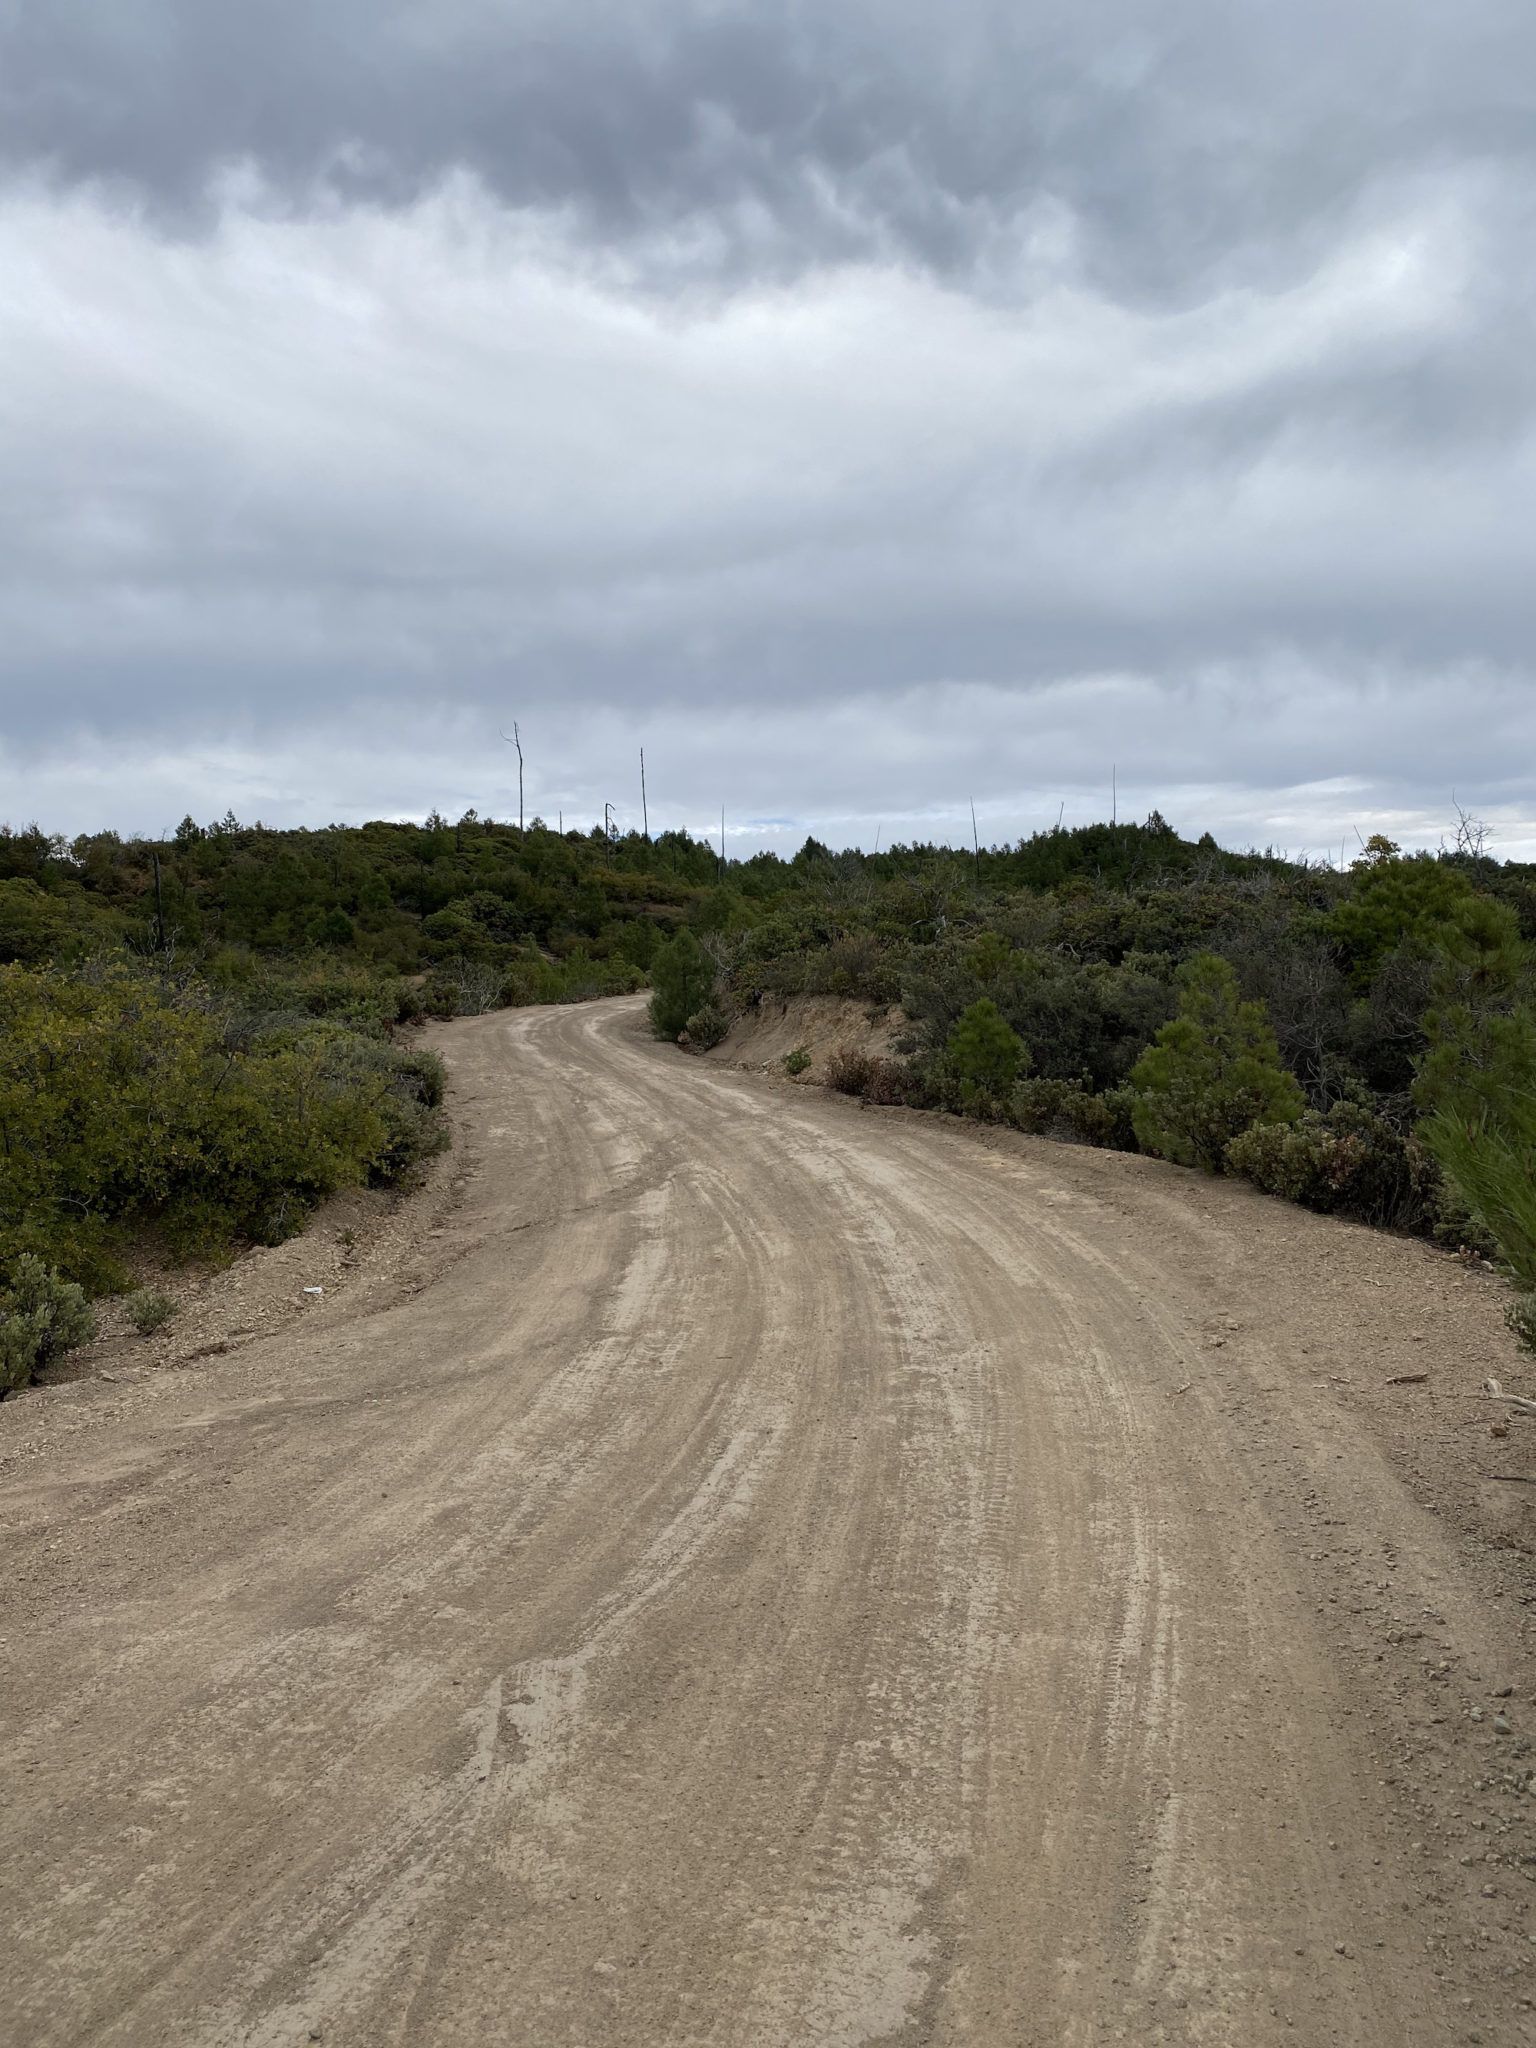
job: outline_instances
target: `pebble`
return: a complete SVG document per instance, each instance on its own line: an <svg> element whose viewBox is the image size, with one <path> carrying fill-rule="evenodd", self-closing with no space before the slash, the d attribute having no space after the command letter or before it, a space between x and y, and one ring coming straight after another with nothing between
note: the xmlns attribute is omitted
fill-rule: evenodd
<svg viewBox="0 0 1536 2048"><path fill-rule="evenodd" d="M1512 1732L1512 1725L1504 1714L1495 1714L1492 1724L1494 1731L1500 1734L1508 1734Z"/></svg>

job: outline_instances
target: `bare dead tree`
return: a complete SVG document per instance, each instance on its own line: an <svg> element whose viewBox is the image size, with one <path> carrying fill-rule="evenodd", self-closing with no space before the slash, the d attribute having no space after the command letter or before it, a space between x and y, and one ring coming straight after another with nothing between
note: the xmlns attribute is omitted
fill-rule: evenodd
<svg viewBox="0 0 1536 2048"><path fill-rule="evenodd" d="M645 838L649 841L648 812L646 793L646 783L644 750L642 746L639 751L643 830Z"/></svg>
<svg viewBox="0 0 1536 2048"><path fill-rule="evenodd" d="M500 735L503 740L515 747L518 761L519 783L519 810L518 823L520 833L524 828L524 757L520 742L519 724L514 720L513 734L509 736L502 729Z"/></svg>
<svg viewBox="0 0 1536 2048"><path fill-rule="evenodd" d="M156 951L163 953L167 950L167 935L164 908L162 874L160 856L157 848L152 853L156 915Z"/></svg>
<svg viewBox="0 0 1536 2048"><path fill-rule="evenodd" d="M1485 860L1488 856L1489 828L1485 821L1473 817L1459 802L1453 793L1453 803L1457 816L1453 850L1459 856L1477 861Z"/></svg>

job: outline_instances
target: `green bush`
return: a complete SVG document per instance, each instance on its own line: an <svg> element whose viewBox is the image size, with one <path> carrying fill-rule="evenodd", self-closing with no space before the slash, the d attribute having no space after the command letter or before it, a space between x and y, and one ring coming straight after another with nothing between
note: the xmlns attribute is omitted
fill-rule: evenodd
<svg viewBox="0 0 1536 2048"><path fill-rule="evenodd" d="M786 1072L790 1077L796 1077L809 1069L812 1064L812 1057L808 1049L804 1045L794 1048L784 1056L783 1064Z"/></svg>
<svg viewBox="0 0 1536 2048"><path fill-rule="evenodd" d="M1283 1067L1262 1003L1242 1001L1231 965L1217 955L1198 955L1180 971L1180 1014L1163 1026L1129 1077L1137 1098L1133 1114L1134 1133L1142 1150L1217 1174L1222 1170L1230 1141L1255 1124L1293 1124L1302 1113L1305 1102L1297 1083Z"/></svg>
<svg viewBox="0 0 1536 2048"><path fill-rule="evenodd" d="M1524 1293L1507 1306L1505 1314L1507 1324L1520 1343L1528 1350L1536 1352L1536 1293Z"/></svg>
<svg viewBox="0 0 1536 2048"><path fill-rule="evenodd" d="M1060 1113L1070 1135L1079 1142L1101 1148L1132 1152L1139 1150L1134 1127L1135 1092L1128 1087L1093 1093L1083 1090L1070 1090L1062 1104Z"/></svg>
<svg viewBox="0 0 1536 2048"><path fill-rule="evenodd" d="M1018 1081L1013 1089L1008 1106L1008 1118L1020 1130L1032 1135L1043 1136L1051 1134L1058 1121L1066 1098L1074 1092L1071 1084L1063 1080L1041 1076L1029 1076Z"/></svg>
<svg viewBox="0 0 1536 2048"><path fill-rule="evenodd" d="M1135 1152L1138 1148L1133 1119L1136 1096L1130 1088L1111 1089L1098 1093L1059 1079L1036 1076L1018 1081L1008 1102L1008 1119L1018 1128L1031 1134L1069 1140L1106 1149Z"/></svg>
<svg viewBox="0 0 1536 2048"><path fill-rule="evenodd" d="M396 1180L440 1141L441 1070L431 1054L409 1053L332 1021L252 1018L234 1011L193 982L175 987L122 965L67 974L19 967L0 968L0 1270L20 1255L42 1252L67 1276L97 1287L111 1282L112 1234L128 1224L155 1226L176 1254L220 1256L242 1238L272 1243L296 1229L314 1203L346 1184Z"/></svg>
<svg viewBox="0 0 1536 2048"><path fill-rule="evenodd" d="M152 1335L173 1317L177 1306L173 1298L161 1291L147 1288L135 1291L129 1298L126 1305L130 1321L136 1332L142 1336Z"/></svg>
<svg viewBox="0 0 1536 2048"><path fill-rule="evenodd" d="M1421 1068L1415 1094L1428 1113L1419 1129L1424 1142L1495 1243L1500 1257L1525 1292L1536 1291L1536 1011L1521 1008L1502 1014L1477 1015L1461 1008L1432 1021L1433 1045Z"/></svg>
<svg viewBox="0 0 1536 2048"><path fill-rule="evenodd" d="M1006 1022L991 997L981 997L965 1010L949 1033L945 1049L947 1063L965 1095L999 1102L1007 1099L1022 1068L1028 1063L1028 1052L1021 1039Z"/></svg>
<svg viewBox="0 0 1536 2048"><path fill-rule="evenodd" d="M14 1261L8 1285L0 1289L0 1396L28 1384L52 1359L92 1339L95 1333L95 1320L82 1287L64 1280L36 1256L24 1255Z"/></svg>
<svg viewBox="0 0 1536 2048"><path fill-rule="evenodd" d="M701 1052L710 1050L724 1039L729 1029L729 1020L721 1009L713 1003L708 1003L686 1021L685 1032L690 1047Z"/></svg>
<svg viewBox="0 0 1536 2048"><path fill-rule="evenodd" d="M1227 1168L1267 1192L1323 1213L1340 1213L1381 1227L1418 1228L1435 1221L1435 1197L1406 1139L1386 1119L1355 1103L1340 1102L1325 1113L1309 1111L1293 1124L1257 1124L1230 1141L1226 1154Z"/></svg>
<svg viewBox="0 0 1536 2048"><path fill-rule="evenodd" d="M674 1040L687 1028L689 1018L701 1011L711 999L714 982L714 967L693 933L684 927L654 953L651 968L653 993L649 1007L653 1032L660 1038Z"/></svg>

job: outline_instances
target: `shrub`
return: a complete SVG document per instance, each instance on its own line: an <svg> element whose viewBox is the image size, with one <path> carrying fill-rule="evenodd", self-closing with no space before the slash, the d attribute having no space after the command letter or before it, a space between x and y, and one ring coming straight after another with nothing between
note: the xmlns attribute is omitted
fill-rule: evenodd
<svg viewBox="0 0 1536 2048"><path fill-rule="evenodd" d="M135 1291L129 1298L126 1305L130 1321L139 1335L147 1337L162 1327L176 1312L176 1304L173 1298L161 1291L147 1288Z"/></svg>
<svg viewBox="0 0 1536 2048"><path fill-rule="evenodd" d="M684 927L656 951L650 968L653 993L650 1004L650 1017L653 1031L659 1038L675 1040L687 1027L689 1018L702 1011L712 998L714 975L712 964L692 932Z"/></svg>
<svg viewBox="0 0 1536 2048"><path fill-rule="evenodd" d="M1079 1142L1101 1148L1135 1152L1138 1148L1134 1125L1135 1093L1129 1088L1118 1088L1096 1094L1080 1089L1069 1090L1062 1101L1060 1115L1070 1135Z"/></svg>
<svg viewBox="0 0 1536 2048"><path fill-rule="evenodd" d="M1436 1205L1404 1137L1384 1118L1355 1103L1340 1102L1323 1115L1311 1110L1293 1124L1258 1124L1234 1138L1227 1147L1227 1167L1263 1190L1320 1212L1344 1214L1381 1227L1421 1228L1432 1221Z"/></svg>
<svg viewBox="0 0 1536 2048"><path fill-rule="evenodd" d="M784 1056L783 1064L787 1074L792 1077L796 1077L809 1069L812 1064L812 1057L808 1049L804 1045L794 1048Z"/></svg>
<svg viewBox="0 0 1536 2048"><path fill-rule="evenodd" d="M272 1243L295 1230L314 1203L344 1185L397 1179L441 1141L441 1068L428 1052L406 1052L334 1022L242 1018L192 982L177 988L122 966L70 975L0 968L0 1260L43 1250L66 1277L104 1285L112 1230L122 1223L157 1225L173 1252L218 1257L243 1236Z"/></svg>
<svg viewBox="0 0 1536 2048"><path fill-rule="evenodd" d="M0 1396L28 1384L52 1358L91 1340L95 1333L94 1318L82 1287L64 1280L36 1256L24 1255L15 1261L8 1286L0 1290Z"/></svg>
<svg viewBox="0 0 1536 2048"><path fill-rule="evenodd" d="M729 1020L720 1008L711 1001L687 1020L685 1031L689 1046L701 1052L710 1050L724 1039L729 1029Z"/></svg>
<svg viewBox="0 0 1536 2048"><path fill-rule="evenodd" d="M948 1065L965 1093L998 1101L1006 1099L1029 1056L1023 1042L1003 1018L994 1000L984 996L968 1006L950 1031L945 1048Z"/></svg>
<svg viewBox="0 0 1536 2048"><path fill-rule="evenodd" d="M1536 1352L1536 1293L1524 1293L1506 1307L1506 1322L1517 1339L1526 1349Z"/></svg>
<svg viewBox="0 0 1536 2048"><path fill-rule="evenodd" d="M868 1072L861 1092L866 1101L879 1106L926 1106L926 1095L915 1069L907 1062L887 1057L872 1057L868 1063Z"/></svg>
<svg viewBox="0 0 1536 2048"><path fill-rule="evenodd" d="M1019 1080L1013 1089L1008 1106L1009 1120L1026 1133L1043 1136L1050 1133L1059 1116L1066 1097L1073 1092L1070 1084L1058 1079L1036 1076Z"/></svg>
<svg viewBox="0 0 1536 2048"><path fill-rule="evenodd" d="M1276 1042L1261 1002L1242 1002L1231 965L1217 955L1198 955L1180 971L1180 1015L1164 1025L1129 1077L1137 1097L1132 1121L1141 1149L1184 1164L1220 1173L1231 1140L1257 1123L1292 1124L1301 1114L1305 1103L1296 1081L1281 1065Z"/></svg>
<svg viewBox="0 0 1536 2048"><path fill-rule="evenodd" d="M459 957L442 964L432 973L421 992L422 1005L429 1014L445 1018L486 1014L502 1006L505 976L502 969L491 961Z"/></svg>
<svg viewBox="0 0 1536 2048"><path fill-rule="evenodd" d="M1008 1119L1024 1132L1134 1153L1138 1148L1133 1123L1135 1096L1131 1088L1109 1089L1097 1094L1064 1080L1035 1076L1017 1082L1008 1105Z"/></svg>
<svg viewBox="0 0 1536 2048"><path fill-rule="evenodd" d="M825 1071L825 1084L839 1092L862 1097L869 1082L873 1063L870 1055L860 1049L845 1044L834 1049L827 1061Z"/></svg>
<svg viewBox="0 0 1536 2048"><path fill-rule="evenodd" d="M1479 1017L1463 1009L1431 1021L1434 1041L1420 1071L1415 1093L1429 1113L1419 1128L1422 1139L1497 1246L1500 1257L1525 1291L1536 1290L1536 1012L1524 1009Z"/></svg>

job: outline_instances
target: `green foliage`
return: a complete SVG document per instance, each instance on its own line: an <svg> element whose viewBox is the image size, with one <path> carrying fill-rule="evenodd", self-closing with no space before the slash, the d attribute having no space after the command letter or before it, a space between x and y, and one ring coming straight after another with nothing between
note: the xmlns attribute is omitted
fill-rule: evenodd
<svg viewBox="0 0 1536 2048"><path fill-rule="evenodd" d="M0 1397L29 1383L52 1359L92 1339L95 1333L94 1319L82 1287L64 1280L35 1255L23 1255L13 1263L8 1284L0 1289Z"/></svg>
<svg viewBox="0 0 1536 2048"><path fill-rule="evenodd" d="M1257 1123L1294 1123L1305 1107L1301 1089L1280 1063L1278 1047L1261 1003L1242 1001L1232 966L1217 955L1199 955L1181 971L1179 1016L1163 1026L1130 1077L1138 1098L1132 1118L1141 1149L1219 1174L1231 1140Z"/></svg>
<svg viewBox="0 0 1536 2048"><path fill-rule="evenodd" d="M792 1049L784 1058L783 1063L786 1073L793 1078L808 1070L812 1064L812 1057L807 1047L802 1045Z"/></svg>
<svg viewBox="0 0 1536 2048"><path fill-rule="evenodd" d="M1309 1110L1295 1123L1259 1123L1232 1139L1226 1150L1226 1167L1265 1191L1322 1213L1343 1214L1376 1226L1434 1232L1444 1211L1444 1186L1433 1161L1415 1141L1401 1133L1388 1120L1356 1102L1339 1102L1324 1113Z"/></svg>
<svg viewBox="0 0 1536 2048"><path fill-rule="evenodd" d="M1402 946L1425 957L1454 944L1459 930L1479 918L1481 904L1496 912L1502 908L1479 898L1467 876L1459 868L1426 855L1403 859L1386 840L1372 839L1363 859L1355 865L1351 892L1328 916L1325 926L1346 957L1357 986L1365 987L1388 955Z"/></svg>
<svg viewBox="0 0 1536 2048"><path fill-rule="evenodd" d="M0 961L71 963L117 949L185 963L194 955L204 979L245 983L263 970L393 984L464 960L500 971L495 1000L575 1000L564 980L549 989L511 967L529 955L556 971L580 948L586 966L567 977L570 989L586 978L606 989L637 987L658 938L691 919L732 928L749 912L736 889L718 889L715 853L683 834L608 836L498 825L468 813L453 826L436 816L425 825L377 822L353 828L277 832L227 816L206 828L189 819L166 841L122 840L110 833L83 836L67 846L36 831L0 832Z"/></svg>
<svg viewBox="0 0 1536 2048"><path fill-rule="evenodd" d="M349 1182L398 1179L438 1141L442 1072L430 1055L406 1053L329 1020L272 1018L232 1009L195 982L173 985L142 969L120 964L69 974L15 966L0 969L0 1273L26 1254L42 1252L69 1276L97 1286L109 1281L114 1236L128 1224L153 1225L175 1252L220 1255L241 1238L271 1242L293 1232L313 1203Z"/></svg>
<svg viewBox="0 0 1536 2048"><path fill-rule="evenodd" d="M1528 1350L1536 1353L1536 1293L1526 1293L1517 1297L1506 1309L1506 1322L1520 1343Z"/></svg>
<svg viewBox="0 0 1536 2048"><path fill-rule="evenodd" d="M675 1040L687 1027L689 1018L702 1010L712 997L715 970L693 933L685 927L655 953L650 971L653 990L650 1006L651 1027L658 1037Z"/></svg>
<svg viewBox="0 0 1536 2048"><path fill-rule="evenodd" d="M172 1297L160 1290L145 1288L136 1291L129 1296L126 1306L130 1322L137 1333L146 1337L153 1334L167 1323L176 1313L176 1303Z"/></svg>
<svg viewBox="0 0 1536 2048"><path fill-rule="evenodd" d="M849 1056L843 1081L864 1098L1005 1116L1022 1127L1094 1143L1135 1145L1129 1078L1175 1014L1179 969L1204 953L1228 960L1242 1000L1265 1005L1280 1061L1296 1077L1314 1114L1296 1131L1293 1099L1241 1156L1265 1184L1295 1184L1302 1200L1470 1241L1492 1240L1412 1133L1415 1076L1427 1120L1444 1113L1497 1162L1514 1126L1508 1105L1439 1099L1440 1049L1478 1044L1490 1017L1509 1017L1534 998L1528 941L1536 937L1536 871L1465 852L1411 857L1373 840L1349 874L1181 838L1154 812L1144 825L1092 825L982 850L980 860L931 843L840 853L815 839L789 862L768 852L722 865L710 846L677 834L522 829L467 813L421 824L277 831L225 817L184 821L170 839L124 840L109 832L67 842L31 828L0 831L0 961L55 976L61 1031L79 1003L78 987L110 972L110 962L159 990L166 1033L147 1047L127 1019L120 1101L111 1056L60 1125L58 1171L9 1164L0 1149L0 1272L22 1252L36 1252L95 1289L123 1281L116 1239L130 1219L149 1219L169 1242L211 1252L249 1233L281 1235L337 1175L407 1171L422 1146L437 1142L431 1110L345 1045L384 1041L424 1014L456 1016L502 1005L582 1000L642 986L654 973L658 1029L701 1038L766 993L901 1002L911 1023L900 1061ZM999 1089L984 1047L950 1057L950 1039L979 1003L1030 1050L1032 1077ZM0 1096L23 1133L39 1133L9 1048L0 1047ZM1201 1141L1209 1155L1233 1113L1230 1073L1218 1062ZM314 1138L300 1141L272 1105L288 1096L325 1102ZM201 1064L216 1077L229 1050L238 1055L213 1109L177 1092ZM171 1160L153 1104L158 1074L169 1115L189 1118L186 1156ZM257 1097L248 1133L220 1133L225 1100ZM230 1194L216 1181L220 1149L242 1159ZM20 1179L41 1206L6 1209L6 1188ZM80 1194L80 1153L102 1168L101 1187ZM1357 1130L1335 1113L1341 1101L1375 1121ZM47 1057L73 1056L46 1031ZM1463 1157L1464 1180L1479 1189L1476 1162ZM1478 1217L1501 1211L1483 1188Z"/></svg>
<svg viewBox="0 0 1536 2048"><path fill-rule="evenodd" d="M1129 1087L1098 1092L1051 1077L1030 1077L1017 1082L1007 1106L1008 1120L1027 1133L1134 1153L1138 1148L1133 1119L1136 1096Z"/></svg>
<svg viewBox="0 0 1536 2048"><path fill-rule="evenodd" d="M981 997L965 1010L949 1033L945 1049L948 1066L967 1098L1001 1102L1008 1096L1021 1069L1028 1063L1028 1051L1017 1033L1007 1024L991 997Z"/></svg>
<svg viewBox="0 0 1536 2048"><path fill-rule="evenodd" d="M1434 1041L1421 1067L1415 1093L1426 1114L1419 1134L1497 1246L1499 1254L1525 1292L1536 1291L1536 1010L1523 1006L1505 1012L1479 1013L1462 1006L1438 1014L1433 1021Z"/></svg>
<svg viewBox="0 0 1536 2048"><path fill-rule="evenodd" d="M710 1002L688 1019L685 1028L687 1040L693 1049L701 1052L710 1050L724 1039L730 1027L728 1018L717 1004Z"/></svg>

